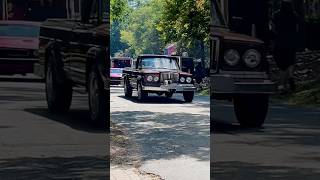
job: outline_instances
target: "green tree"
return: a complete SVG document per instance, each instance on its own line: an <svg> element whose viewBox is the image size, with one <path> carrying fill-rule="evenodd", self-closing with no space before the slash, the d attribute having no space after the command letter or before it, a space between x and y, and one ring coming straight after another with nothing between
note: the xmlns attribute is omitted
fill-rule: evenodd
<svg viewBox="0 0 320 180"><path fill-rule="evenodd" d="M110 13L111 11L110 15L111 23L114 20L118 20L122 19L125 15L126 12L128 8L128 0L110 0Z"/></svg>
<svg viewBox="0 0 320 180"><path fill-rule="evenodd" d="M134 55L151 53L149 54L159 54L164 45L160 38L159 31L158 33L157 26L162 12L163 6L162 0L150 0L149 2L145 2L137 6L132 7L131 6L132 10L125 24L126 24L124 28L121 32L121 41L128 44L130 50L134 51Z"/></svg>
<svg viewBox="0 0 320 180"><path fill-rule="evenodd" d="M178 42L179 47L180 51L188 51L190 55L204 60L206 56L206 44L208 40L209 29L210 15L210 2L207 0L164 0L164 6L161 18L157 28L161 34L161 39L166 43Z"/></svg>

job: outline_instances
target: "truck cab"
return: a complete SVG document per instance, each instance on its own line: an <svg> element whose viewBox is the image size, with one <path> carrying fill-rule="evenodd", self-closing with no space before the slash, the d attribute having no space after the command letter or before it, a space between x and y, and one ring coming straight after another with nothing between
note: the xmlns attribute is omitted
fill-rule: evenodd
<svg viewBox="0 0 320 180"><path fill-rule="evenodd" d="M226 17L223 12L222 14L220 1L211 0L211 15L210 38L210 58L211 56L210 69L211 95L211 99L226 100L232 100L234 104L234 108L237 119L242 126L255 127L259 127L263 125L268 111L269 95L275 92L275 86L269 77L268 62L266 56L266 47L264 41L252 36L231 31L226 21Z"/></svg>
<svg viewBox="0 0 320 180"><path fill-rule="evenodd" d="M88 94L90 114L90 119L94 122L106 124L108 116L108 110L109 76L110 67L109 50L109 5L104 0L83 0L75 9L79 12L69 11L68 18L60 19L49 19L42 23L40 28L39 49L40 62L35 66L36 74L44 78L46 85L46 97L49 111L54 112L64 112L69 110L71 103L73 90L77 89L81 89Z"/></svg>

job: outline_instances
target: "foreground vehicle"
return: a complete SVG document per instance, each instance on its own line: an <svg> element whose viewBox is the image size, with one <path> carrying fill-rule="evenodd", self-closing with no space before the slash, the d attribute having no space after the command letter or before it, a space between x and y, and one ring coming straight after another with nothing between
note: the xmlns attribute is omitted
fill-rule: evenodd
<svg viewBox="0 0 320 180"><path fill-rule="evenodd" d="M142 55L137 58L135 66L131 68L127 68L123 70L124 92L126 97L131 97L133 90L137 90L139 100L144 100L148 95L148 93L156 93L160 95L165 94L167 98L171 98L174 93L182 93L185 101L188 102L193 102L194 92L196 89L193 83L192 74L187 73L183 72L179 69L178 61L176 57L161 55Z"/></svg>
<svg viewBox="0 0 320 180"><path fill-rule="evenodd" d="M37 63L39 59L38 55L39 39L39 35L40 23L27 21L0 21L0 74L5 75L22 74L33 73L33 69L34 63Z"/></svg>
<svg viewBox="0 0 320 180"><path fill-rule="evenodd" d="M114 85L118 85L122 84L122 73L123 69L127 67L131 67L132 63L132 59L129 57L114 57L116 58L111 58L111 63L110 76L111 84Z"/></svg>
<svg viewBox="0 0 320 180"><path fill-rule="evenodd" d="M102 0L96 0L94 1L81 1L82 11L80 20L54 19L50 19L43 23L40 30L40 62L37 66L37 74L45 78L46 84L46 96L49 110L54 113L67 111L70 107L72 99L72 95L74 87L88 93L90 116L91 120L97 123L107 124L107 120L109 115L108 101L109 87L109 50L108 18L103 19L103 15L106 5L102 5Z"/></svg>
<svg viewBox="0 0 320 180"><path fill-rule="evenodd" d="M250 36L236 33L230 31L219 8L220 7L217 1L211 0L211 13L212 18L210 36L211 44L211 65L210 70L211 92L211 98L223 100L233 100L235 113L237 118L241 125L252 127L259 127L263 125L268 111L269 95L275 91L274 83L270 81L268 73L268 63L266 57L266 52L263 41Z"/></svg>

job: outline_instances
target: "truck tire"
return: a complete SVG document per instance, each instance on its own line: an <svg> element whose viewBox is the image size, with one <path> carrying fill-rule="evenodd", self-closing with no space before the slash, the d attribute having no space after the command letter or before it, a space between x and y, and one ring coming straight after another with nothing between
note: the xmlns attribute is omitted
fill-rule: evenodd
<svg viewBox="0 0 320 180"><path fill-rule="evenodd" d="M72 95L73 91L71 83L66 79L63 73L64 73L62 68L57 65L58 64L55 52L51 51L49 55L48 60L46 64L46 82L45 86L46 92L46 97L48 108L49 111L53 113L60 113L67 112L70 108L71 103L72 99Z"/></svg>
<svg viewBox="0 0 320 180"><path fill-rule="evenodd" d="M140 82L138 85L137 95L138 93L138 100L140 101L144 101L145 99L148 95L149 94L142 89L142 85Z"/></svg>
<svg viewBox="0 0 320 180"><path fill-rule="evenodd" d="M90 71L89 73L88 90L88 97L89 103L90 119L96 124L103 125L107 125L108 121L108 113L109 111L108 106L109 102L107 102L107 98L108 94L107 92L104 88L103 82L101 78L97 67L93 66Z"/></svg>
<svg viewBox="0 0 320 180"><path fill-rule="evenodd" d="M193 101L194 96L194 92L192 91L186 91L182 93L184 94L183 95L185 102L190 103Z"/></svg>
<svg viewBox="0 0 320 180"><path fill-rule="evenodd" d="M126 77L124 80L124 91L125 97L131 98L132 96L132 91L133 93L132 87L131 87L128 79Z"/></svg>
<svg viewBox="0 0 320 180"><path fill-rule="evenodd" d="M269 96L267 95L239 95L235 97L234 96L233 102L234 100L234 109L237 119L241 126L248 127L258 128L262 126L264 124L268 110L269 100Z"/></svg>
<svg viewBox="0 0 320 180"><path fill-rule="evenodd" d="M172 97L174 93L175 92L165 92L165 96L168 98L172 98Z"/></svg>

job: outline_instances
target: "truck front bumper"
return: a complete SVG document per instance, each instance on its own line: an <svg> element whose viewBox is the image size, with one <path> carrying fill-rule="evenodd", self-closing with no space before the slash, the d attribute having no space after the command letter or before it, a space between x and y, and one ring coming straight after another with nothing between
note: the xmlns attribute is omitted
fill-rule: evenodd
<svg viewBox="0 0 320 180"><path fill-rule="evenodd" d="M245 76L223 75L212 75L210 79L211 83L211 93L214 94L272 94L276 92L276 87L274 82L273 82L269 79L265 77L260 77L247 75Z"/></svg>
<svg viewBox="0 0 320 180"><path fill-rule="evenodd" d="M164 92L172 92L170 91L179 92L192 91L196 91L196 87L192 84L180 84L172 83L174 84L162 85L160 87L144 86L143 85L143 90L147 91Z"/></svg>

